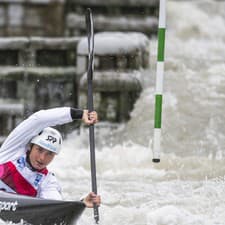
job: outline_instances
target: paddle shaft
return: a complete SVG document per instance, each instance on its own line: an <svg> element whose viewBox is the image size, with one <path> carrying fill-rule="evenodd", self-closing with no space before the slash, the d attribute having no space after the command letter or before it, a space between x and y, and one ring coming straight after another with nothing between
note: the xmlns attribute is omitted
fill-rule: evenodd
<svg viewBox="0 0 225 225"><path fill-rule="evenodd" d="M93 66L94 52L94 39L93 22L91 9L87 9L86 18L87 31L88 41L88 68L87 72L88 88L88 101L87 108L88 106L88 111L91 112L94 110L93 97L93 72L94 64ZM90 151L91 173L92 186L92 190L96 195L97 193L97 187L96 170L95 149L94 125L90 125L89 127L89 131ZM99 219L98 205L94 205L94 218L96 223L98 223Z"/></svg>

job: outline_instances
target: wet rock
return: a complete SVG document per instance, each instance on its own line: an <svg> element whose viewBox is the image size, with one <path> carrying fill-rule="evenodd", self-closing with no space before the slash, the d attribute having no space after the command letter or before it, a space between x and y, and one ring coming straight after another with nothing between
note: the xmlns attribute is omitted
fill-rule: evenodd
<svg viewBox="0 0 225 225"><path fill-rule="evenodd" d="M148 67L148 62L147 57L149 54L149 40L144 34L134 33L105 32L103 33L99 33L95 35L95 69L93 77L94 105L96 110L97 110L102 121L120 122L128 120L130 111L132 110L136 100L139 96L142 89L141 81L142 77L141 70ZM78 58L77 56L78 73L82 73L87 70L88 58L87 41L86 37L78 43ZM79 103L81 107L85 107L85 103L87 103L87 76L85 72L81 77L80 82Z"/></svg>
<svg viewBox="0 0 225 225"><path fill-rule="evenodd" d="M127 32L132 31L141 32L150 35L156 34L158 21L158 14L159 0L143 0L139 1L135 0L116 1L112 0L107 1L99 0L84 0L86 1L78 0L72 0L67 2L66 25L66 34L69 36L78 35L82 35L86 34L85 19L85 13L87 6L91 8L93 12L94 16L95 32L110 31L118 31Z"/></svg>

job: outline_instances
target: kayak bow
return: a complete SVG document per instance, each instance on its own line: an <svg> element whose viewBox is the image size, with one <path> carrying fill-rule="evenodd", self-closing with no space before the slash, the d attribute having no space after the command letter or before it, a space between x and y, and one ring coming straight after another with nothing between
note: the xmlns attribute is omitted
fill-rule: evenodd
<svg viewBox="0 0 225 225"><path fill-rule="evenodd" d="M11 221L18 224L21 220L29 224L38 225L54 225L52 224L61 225L71 225L76 223L85 208L85 204L79 201L66 201L54 200L42 199L26 196L8 193L0 191L0 219L7 221Z"/></svg>

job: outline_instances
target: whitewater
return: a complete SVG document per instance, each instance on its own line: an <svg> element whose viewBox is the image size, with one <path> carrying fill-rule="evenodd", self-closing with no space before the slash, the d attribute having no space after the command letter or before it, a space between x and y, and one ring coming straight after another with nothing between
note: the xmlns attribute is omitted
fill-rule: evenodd
<svg viewBox="0 0 225 225"><path fill-rule="evenodd" d="M157 50L157 38L151 38L150 49L150 69L143 71L143 84L144 88L132 111L130 121L117 127L110 124L99 124L96 128L96 155L98 191L102 198L102 204L100 210L100 225L225 225L225 92L225 2L209 0L183 1L177 1L167 0L167 19L164 90L163 99L162 124L161 162L157 164L152 163L152 145L154 125L154 98ZM91 188L88 130L84 127L80 132L72 132L64 142L62 153L55 160L51 166L62 186L65 199L74 200L89 192ZM93 224L93 209L87 209L79 220L78 225Z"/></svg>

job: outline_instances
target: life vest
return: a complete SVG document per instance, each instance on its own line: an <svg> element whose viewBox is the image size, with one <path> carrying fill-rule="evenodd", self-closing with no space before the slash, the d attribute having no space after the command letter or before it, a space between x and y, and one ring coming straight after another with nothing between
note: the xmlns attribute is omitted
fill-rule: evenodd
<svg viewBox="0 0 225 225"><path fill-rule="evenodd" d="M26 159L27 155L24 155L13 161L10 161L0 165L0 189L4 190L8 192L14 192L14 193L36 197L38 193L38 189L43 181L46 177L49 171L45 168L39 171L35 171L29 164Z"/></svg>

